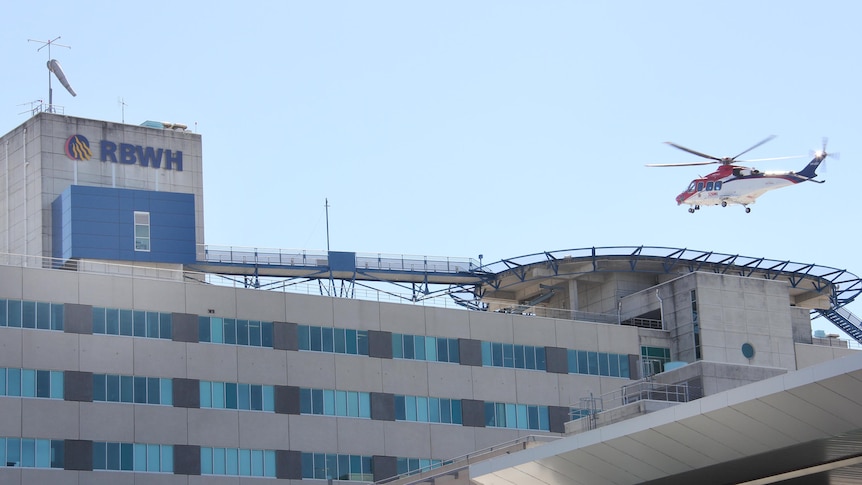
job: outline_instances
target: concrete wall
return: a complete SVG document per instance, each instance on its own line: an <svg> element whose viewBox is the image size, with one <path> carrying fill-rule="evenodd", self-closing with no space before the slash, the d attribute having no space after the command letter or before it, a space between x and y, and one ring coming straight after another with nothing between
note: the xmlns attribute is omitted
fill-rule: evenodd
<svg viewBox="0 0 862 485"><path fill-rule="evenodd" d="M859 352L861 350L845 347L818 345L814 345L801 343L797 343L795 346L797 361L797 368L800 369L814 365L823 362L839 358Z"/></svg>
<svg viewBox="0 0 862 485"><path fill-rule="evenodd" d="M7 234L0 244L0 252L35 255L50 257L52 243L51 204L70 184L100 186L195 194L195 217L196 243L203 245L203 190L201 137L197 134L84 119L42 112L0 138L0 187L5 193L0 199L0 234ZM182 152L182 170L146 167L138 163L114 163L110 161L100 161L100 140L108 140L116 144L126 143L131 145ZM93 156L87 160L72 160L66 153L66 141L75 134L84 136L89 141Z"/></svg>
<svg viewBox="0 0 862 485"><path fill-rule="evenodd" d="M791 309L787 283L773 280L704 273L697 273L697 300L701 330L701 342L703 361L735 363L795 370L796 366L791 319ZM750 359L745 357L741 349L746 342L754 348L754 356Z"/></svg>

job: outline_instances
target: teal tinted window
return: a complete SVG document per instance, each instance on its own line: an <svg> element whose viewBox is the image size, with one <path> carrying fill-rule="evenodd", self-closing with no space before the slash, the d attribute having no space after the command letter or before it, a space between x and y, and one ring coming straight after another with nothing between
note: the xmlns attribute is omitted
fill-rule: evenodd
<svg viewBox="0 0 862 485"><path fill-rule="evenodd" d="M204 342L272 348L272 322L267 322L251 320L241 320L199 316L199 341ZM300 347L302 347L302 341L300 337Z"/></svg>
<svg viewBox="0 0 862 485"><path fill-rule="evenodd" d="M276 474L275 463L275 450L269 450L225 448L219 448L201 447L201 475L247 476L275 478Z"/></svg>
<svg viewBox="0 0 862 485"><path fill-rule="evenodd" d="M36 328L36 302L30 301L23 301L22 304L22 328Z"/></svg>
<svg viewBox="0 0 862 485"><path fill-rule="evenodd" d="M152 378L137 376L128 376L93 374L93 400L98 401L161 405L172 406L172 380L167 378Z"/></svg>
<svg viewBox="0 0 862 485"><path fill-rule="evenodd" d="M546 366L545 351L544 347L517 345L483 341L481 345L483 366L514 368L536 370L546 370ZM457 339L454 346L457 349ZM452 362L457 362L457 357Z"/></svg>
<svg viewBox="0 0 862 485"><path fill-rule="evenodd" d="M274 412L274 386L259 385L201 381L199 386L200 390L200 407L204 408L248 410Z"/></svg>
<svg viewBox="0 0 862 485"><path fill-rule="evenodd" d="M323 327L298 325L299 349L302 350L359 355L368 355L367 331L363 330L339 329L334 329L330 327ZM342 335L345 341L341 342Z"/></svg>
<svg viewBox="0 0 862 485"><path fill-rule="evenodd" d="M460 400L455 399L435 398L419 396L411 396L395 395L395 417L397 421L408 421L453 424L461 424L461 411Z"/></svg>
<svg viewBox="0 0 862 485"><path fill-rule="evenodd" d="M532 430L538 430L549 431L549 422L548 407L544 406L506 403L485 402L485 409L486 427L494 427Z"/></svg>
<svg viewBox="0 0 862 485"><path fill-rule="evenodd" d="M107 442L93 442L93 470L127 471L173 473L173 445Z"/></svg>
<svg viewBox="0 0 862 485"><path fill-rule="evenodd" d="M8 326L17 328L22 326L22 302L17 300L8 300Z"/></svg>
<svg viewBox="0 0 862 485"><path fill-rule="evenodd" d="M422 473L426 471L440 467L443 463L441 460L413 458L402 458L400 457L396 459L397 475L408 475Z"/></svg>
<svg viewBox="0 0 862 485"><path fill-rule="evenodd" d="M347 417L370 418L370 393L353 391L331 390L300 388L300 414L325 415Z"/></svg>
<svg viewBox="0 0 862 485"><path fill-rule="evenodd" d="M641 346L641 359L650 373L659 373L664 371L665 364L671 361L671 356L670 349L661 347Z"/></svg>
<svg viewBox="0 0 862 485"><path fill-rule="evenodd" d="M134 310L125 310L113 308L107 308L93 307L93 334L118 335L167 339L172 339L172 322L170 313L149 312Z"/></svg>
<svg viewBox="0 0 862 485"><path fill-rule="evenodd" d="M318 479L323 480L330 478L337 480L362 481L373 481L372 456L330 454L319 453L301 453L302 479Z"/></svg>
<svg viewBox="0 0 862 485"><path fill-rule="evenodd" d="M398 358L439 362L451 362L458 363L458 351L450 352L452 348L457 349L457 339L451 339L440 337L411 335L405 334L392 334L393 358Z"/></svg>
<svg viewBox="0 0 862 485"><path fill-rule="evenodd" d="M52 468L63 468L63 440L56 440L25 438L0 438L0 467Z"/></svg>

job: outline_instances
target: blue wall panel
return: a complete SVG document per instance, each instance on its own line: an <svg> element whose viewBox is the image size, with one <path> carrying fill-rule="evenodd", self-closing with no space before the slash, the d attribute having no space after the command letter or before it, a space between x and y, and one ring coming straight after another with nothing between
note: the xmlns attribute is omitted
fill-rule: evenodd
<svg viewBox="0 0 862 485"><path fill-rule="evenodd" d="M190 194L72 185L52 203L53 253L55 258L63 259L78 258L141 262L190 263L195 261L195 218L194 196ZM134 211L150 212L150 251L135 251L134 246Z"/></svg>

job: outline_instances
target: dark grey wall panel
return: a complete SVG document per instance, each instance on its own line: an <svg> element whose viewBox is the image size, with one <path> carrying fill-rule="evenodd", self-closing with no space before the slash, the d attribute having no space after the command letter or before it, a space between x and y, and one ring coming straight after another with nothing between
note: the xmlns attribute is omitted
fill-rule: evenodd
<svg viewBox="0 0 862 485"><path fill-rule="evenodd" d="M395 399L393 394L372 392L370 397L371 403L371 416L372 420L395 421Z"/></svg>
<svg viewBox="0 0 862 485"><path fill-rule="evenodd" d="M199 340L199 327L198 316L193 314L179 313L172 313L171 317L172 329L172 341L197 343Z"/></svg>
<svg viewBox="0 0 862 485"><path fill-rule="evenodd" d="M397 457L376 455L371 458L372 460L373 478L375 482L396 476L397 474Z"/></svg>
<svg viewBox="0 0 862 485"><path fill-rule="evenodd" d="M296 323L282 322L273 322L273 348L279 350L285 350L294 351L299 350L298 331L298 326Z"/></svg>
<svg viewBox="0 0 862 485"><path fill-rule="evenodd" d="M484 401L461 399L462 411L462 422L463 426L478 427L485 427L485 410Z"/></svg>
<svg viewBox="0 0 862 485"><path fill-rule="evenodd" d="M201 453L200 446L192 445L173 445L174 457L174 474L191 475L201 475Z"/></svg>
<svg viewBox="0 0 862 485"><path fill-rule="evenodd" d="M568 374L568 354L567 349L555 347L545 347L546 361L546 370L550 373Z"/></svg>
<svg viewBox="0 0 862 485"><path fill-rule="evenodd" d="M633 380L638 380L641 378L639 364L640 360L640 356L631 354L629 354L628 359L629 363L630 379Z"/></svg>
<svg viewBox="0 0 862 485"><path fill-rule="evenodd" d="M301 452L297 451L281 450L276 450L276 478L281 479L285 479L302 480L302 467Z"/></svg>
<svg viewBox="0 0 862 485"><path fill-rule="evenodd" d="M275 412L279 414L289 414L296 415L300 414L300 391L299 387L291 386L275 386L274 391L274 398L275 402L274 407Z"/></svg>
<svg viewBox="0 0 862 485"><path fill-rule="evenodd" d="M69 401L88 402L92 402L93 398L93 375L91 372L69 371L64 371L64 400Z"/></svg>
<svg viewBox="0 0 862 485"><path fill-rule="evenodd" d="M369 357L392 359L393 355L392 346L392 332L380 331L368 330Z"/></svg>
<svg viewBox="0 0 862 485"><path fill-rule="evenodd" d="M88 440L64 440L64 469L78 471L91 471L93 462L93 442Z"/></svg>
<svg viewBox="0 0 862 485"><path fill-rule="evenodd" d="M549 431L557 433L565 433L565 423L571 420L569 413L570 413L570 409L568 407L554 406L548 406L549 418Z"/></svg>
<svg viewBox="0 0 862 485"><path fill-rule="evenodd" d="M172 381L173 403L173 407L192 408L200 408L200 381L196 379L174 378Z"/></svg>
<svg viewBox="0 0 862 485"><path fill-rule="evenodd" d="M93 313L91 305L83 305L79 304L65 303L63 306L63 328L65 333L88 334L92 334L93 326Z"/></svg>
<svg viewBox="0 0 862 485"><path fill-rule="evenodd" d="M482 366L482 360L481 341L470 339L459 339L459 351L460 365L477 366Z"/></svg>

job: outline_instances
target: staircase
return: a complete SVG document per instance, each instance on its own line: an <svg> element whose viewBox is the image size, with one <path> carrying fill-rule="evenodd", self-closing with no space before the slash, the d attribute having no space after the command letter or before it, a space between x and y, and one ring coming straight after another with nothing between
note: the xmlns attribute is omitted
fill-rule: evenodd
<svg viewBox="0 0 862 485"><path fill-rule="evenodd" d="M816 310L821 315L858 342L862 344L862 320L843 307L833 308L826 310Z"/></svg>

